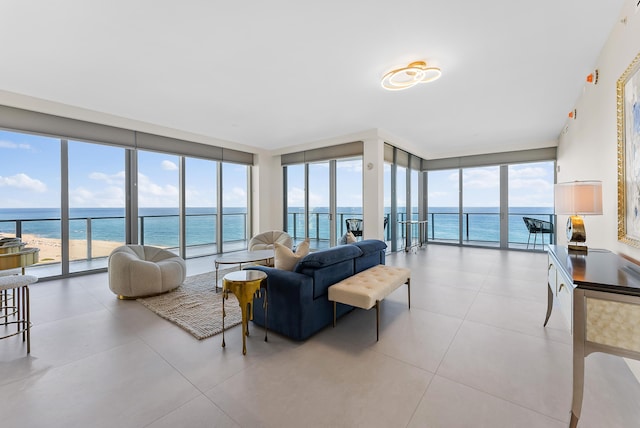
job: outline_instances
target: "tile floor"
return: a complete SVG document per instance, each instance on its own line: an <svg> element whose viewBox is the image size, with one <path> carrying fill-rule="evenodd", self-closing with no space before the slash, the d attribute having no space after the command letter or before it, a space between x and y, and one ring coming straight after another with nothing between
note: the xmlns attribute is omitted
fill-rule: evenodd
<svg viewBox="0 0 640 428"><path fill-rule="evenodd" d="M571 336L560 312L554 312L546 329L542 327L546 305L546 254L432 245L413 254L390 254L388 263L412 268L412 309L407 310L405 286L397 290L382 303L380 342L375 342L375 311L357 310L305 342L296 343L272 333L265 344L257 327L248 341L248 354L242 357L240 327L233 328L227 336L227 349L221 349L219 335L201 342L133 301L120 301L108 290L106 273L39 283L31 288L33 322L31 355L26 357L24 344L17 337L0 341L0 417L3 426L38 427L504 427L562 427L568 424L571 399ZM640 385L621 358L594 353L586 359L585 396L580 427L640 427ZM211 259L190 260L189 275L211 270Z"/></svg>

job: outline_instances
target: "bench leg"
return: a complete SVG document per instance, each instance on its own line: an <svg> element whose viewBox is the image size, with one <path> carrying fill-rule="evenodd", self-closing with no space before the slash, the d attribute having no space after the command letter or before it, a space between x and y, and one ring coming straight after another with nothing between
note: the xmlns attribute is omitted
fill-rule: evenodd
<svg viewBox="0 0 640 428"><path fill-rule="evenodd" d="M379 306L380 302L378 299L376 302L376 341L379 341L379 311Z"/></svg>
<svg viewBox="0 0 640 428"><path fill-rule="evenodd" d="M336 301L334 301L333 304L333 326L335 329L336 323Z"/></svg>
<svg viewBox="0 0 640 428"><path fill-rule="evenodd" d="M410 304L410 278L407 279L408 295L408 307L410 310L411 305Z"/></svg>

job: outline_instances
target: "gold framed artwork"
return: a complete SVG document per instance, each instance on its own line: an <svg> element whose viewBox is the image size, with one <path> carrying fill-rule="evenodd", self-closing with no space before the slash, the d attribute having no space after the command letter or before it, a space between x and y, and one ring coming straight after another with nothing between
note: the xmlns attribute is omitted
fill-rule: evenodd
<svg viewBox="0 0 640 428"><path fill-rule="evenodd" d="M618 154L618 240L634 247L640 247L640 52L617 81L617 114Z"/></svg>

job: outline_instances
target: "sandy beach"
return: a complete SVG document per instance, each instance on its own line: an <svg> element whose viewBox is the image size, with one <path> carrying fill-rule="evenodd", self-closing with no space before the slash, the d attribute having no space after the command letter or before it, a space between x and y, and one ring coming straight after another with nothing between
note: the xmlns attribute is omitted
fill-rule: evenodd
<svg viewBox="0 0 640 428"><path fill-rule="evenodd" d="M22 241L29 247L40 248L39 257L40 263L61 262L61 240L49 238L42 238L35 235L27 234L22 235ZM119 242L92 240L91 258L107 257L113 249L124 244ZM87 259L87 244L86 240L70 240L70 245L69 252L70 260L82 260ZM3 237L13 237L9 233Z"/></svg>

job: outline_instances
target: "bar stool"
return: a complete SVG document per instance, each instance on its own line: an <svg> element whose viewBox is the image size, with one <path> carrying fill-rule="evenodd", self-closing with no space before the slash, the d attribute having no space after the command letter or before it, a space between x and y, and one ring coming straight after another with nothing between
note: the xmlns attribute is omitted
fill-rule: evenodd
<svg viewBox="0 0 640 428"><path fill-rule="evenodd" d="M17 335L22 334L23 339L27 344L27 354L30 354L30 327L31 329L30 314L29 285L38 281L37 277L30 275L10 275L6 276L0 276L0 327L4 327L4 333L10 330L10 326L15 325L17 331L0 336L0 340Z"/></svg>

